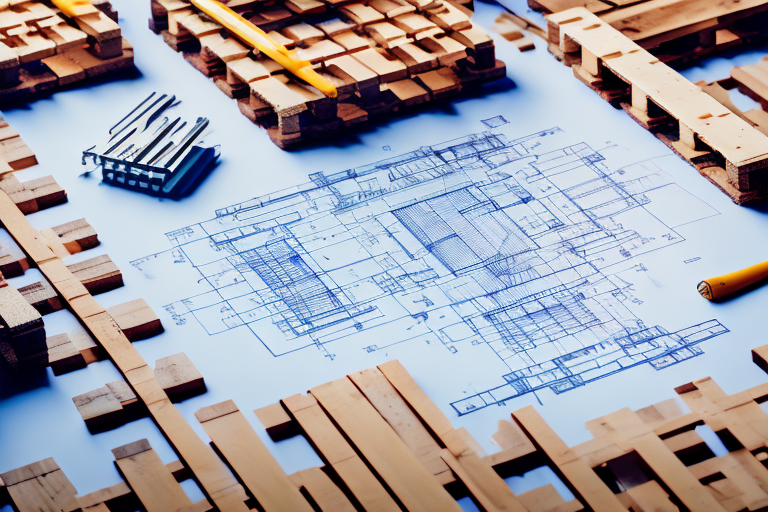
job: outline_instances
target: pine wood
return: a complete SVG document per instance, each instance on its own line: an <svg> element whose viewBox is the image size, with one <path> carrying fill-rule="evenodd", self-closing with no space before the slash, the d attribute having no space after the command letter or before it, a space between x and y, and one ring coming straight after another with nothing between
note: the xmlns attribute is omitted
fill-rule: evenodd
<svg viewBox="0 0 768 512"><path fill-rule="evenodd" d="M137 299L106 309L109 313L128 339L133 342L149 338L157 335L163 332L164 330L160 320L144 299Z"/></svg>
<svg viewBox="0 0 768 512"><path fill-rule="evenodd" d="M248 422L231 400L202 409L194 413L218 450L232 467L247 488L266 512L311 512L312 508L303 497L259 438Z"/></svg>
<svg viewBox="0 0 768 512"><path fill-rule="evenodd" d="M312 394L335 421L344 431L351 441L407 508L441 511L462 510L426 469L373 407L355 387L350 380L345 378L311 389Z"/></svg>

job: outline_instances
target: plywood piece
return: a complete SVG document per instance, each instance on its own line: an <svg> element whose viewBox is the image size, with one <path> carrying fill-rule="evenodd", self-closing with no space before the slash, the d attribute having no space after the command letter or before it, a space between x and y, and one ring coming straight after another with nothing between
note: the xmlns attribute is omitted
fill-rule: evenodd
<svg viewBox="0 0 768 512"><path fill-rule="evenodd" d="M373 407L346 377L311 389L312 394L340 427L369 463L406 507L415 509L440 511L461 510L458 505L414 455Z"/></svg>
<svg viewBox="0 0 768 512"><path fill-rule="evenodd" d="M312 512L312 508L303 497L287 476L245 418L231 400L199 410L195 414L212 441L243 482L245 486L254 496L262 508L267 512Z"/></svg>
<svg viewBox="0 0 768 512"><path fill-rule="evenodd" d="M51 457L38 462L4 473L0 477L7 487L7 491L14 506L21 512L60 512L65 505L70 502L76 494L76 490L62 471Z"/></svg>

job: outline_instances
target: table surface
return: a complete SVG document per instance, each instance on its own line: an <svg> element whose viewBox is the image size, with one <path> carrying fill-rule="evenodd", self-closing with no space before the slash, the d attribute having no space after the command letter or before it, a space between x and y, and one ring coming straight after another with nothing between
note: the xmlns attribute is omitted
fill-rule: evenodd
<svg viewBox="0 0 768 512"><path fill-rule="evenodd" d="M722 304L710 304L696 293L697 281L766 259L768 218L763 207L738 207L655 138L572 77L572 72L549 55L543 42L536 39L537 50L523 53L494 33L498 57L507 63L507 78L487 86L478 94L396 117L334 140L331 144L286 153L272 144L265 133L241 116L235 104L147 28L149 0L114 0L125 37L135 46L137 75L60 93L3 114L37 155L40 165L17 173L21 181L51 174L68 191L69 203L28 216L38 230L84 217L95 227L102 243L98 248L71 257L71 262L107 253L124 273L125 287L96 297L105 307L144 297L162 319L166 333L134 345L148 363L183 350L204 375L209 392L176 405L197 432L207 438L192 414L199 408L231 398L245 412L352 372L398 358L457 427L467 427L489 453L497 450L490 440L498 419L508 418L510 411L533 403L569 445L589 439L584 422L623 407L639 408L674 396L673 387L710 375L730 393L765 381L765 375L751 363L750 348L767 343L761 306L768 298L767 287ZM708 214L673 229L679 240L665 240L664 249L642 255L615 276L631 284L624 304L648 326L661 325L672 331L715 318L731 332L704 342L702 355L659 372L645 364L563 394L539 393L459 417L450 403L493 386L505 372L502 363L489 359L486 345L459 344L456 355L439 343L403 343L372 353L343 343L332 345L333 359L312 348L276 358L244 327L209 336L197 322L178 326L164 307L195 292L194 275L181 268L157 267L158 273L142 271L130 262L171 249L165 233L215 217L215 210L306 183L311 173L331 174L489 129L481 120L501 115L509 122L502 130L513 139L556 127L559 147L583 142L606 157L613 170L640 162L653 162L681 196ZM70 399L121 377L110 361L103 361L58 378L49 370L22 378L0 371L0 473L52 455L82 495L120 481L110 449L146 437L166 463L176 458L157 428L146 418L105 433L91 436ZM178 95L185 115L208 117L214 130L210 138L222 144L222 162L191 197L178 202L161 200L100 184L97 176L82 178L81 151L102 139L108 127L153 90ZM301 438L273 444L254 415L245 415L288 473L321 463ZM732 66L755 62L768 50L764 48L708 60L683 72L692 81L727 77ZM77 323L68 311L45 316L47 335L65 332ZM488 30L501 10L498 5L476 2L476 21ZM549 475L538 473L509 481L518 493L549 479ZM17 287L40 280L39 272L33 270L9 282ZM508 6L541 22L541 16L528 12L523 0L503 0ZM751 109L751 99L736 98L738 106ZM189 484L188 493L200 496Z"/></svg>

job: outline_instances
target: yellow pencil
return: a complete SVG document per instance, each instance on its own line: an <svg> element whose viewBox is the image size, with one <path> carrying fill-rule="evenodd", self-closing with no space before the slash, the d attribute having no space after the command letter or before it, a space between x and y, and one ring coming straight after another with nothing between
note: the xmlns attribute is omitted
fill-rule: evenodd
<svg viewBox="0 0 768 512"><path fill-rule="evenodd" d="M62 13L71 18L75 18L79 16L83 16L89 14L97 13L100 11L88 0L52 0L52 2Z"/></svg>
<svg viewBox="0 0 768 512"><path fill-rule="evenodd" d="M289 51L282 45L276 44L266 33L226 6L215 0L191 0L192 4L218 23L234 34L244 42L263 53L268 57L282 66L292 74L312 85L328 97L337 97L336 87L326 79L314 71L310 62L297 58L295 50Z"/></svg>
<svg viewBox="0 0 768 512"><path fill-rule="evenodd" d="M701 295L709 300L718 300L738 292L750 286L768 278L768 261L741 270L703 281L698 284L698 290Z"/></svg>

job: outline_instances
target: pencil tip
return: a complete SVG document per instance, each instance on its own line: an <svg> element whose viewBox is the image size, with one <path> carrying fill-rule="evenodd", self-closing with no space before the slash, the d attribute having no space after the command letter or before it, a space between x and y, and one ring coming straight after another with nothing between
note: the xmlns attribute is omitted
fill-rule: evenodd
<svg viewBox="0 0 768 512"><path fill-rule="evenodd" d="M713 300L713 296L711 286L705 281L701 281L697 287L698 291L702 296L708 300Z"/></svg>

